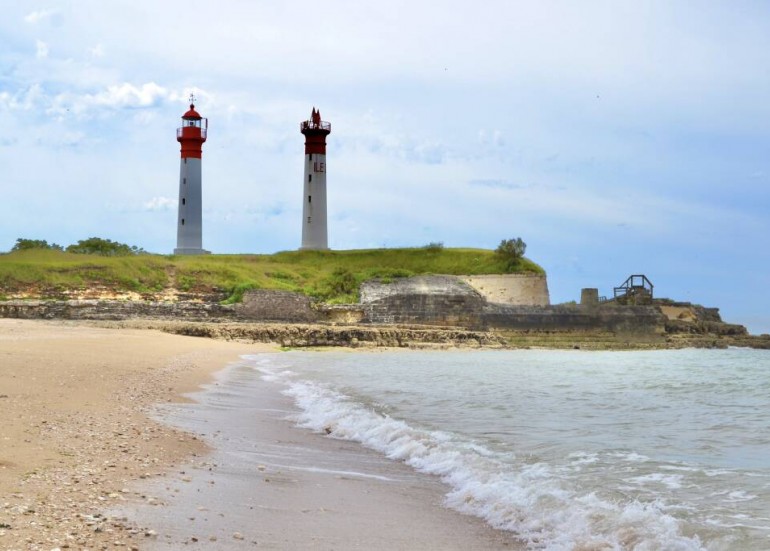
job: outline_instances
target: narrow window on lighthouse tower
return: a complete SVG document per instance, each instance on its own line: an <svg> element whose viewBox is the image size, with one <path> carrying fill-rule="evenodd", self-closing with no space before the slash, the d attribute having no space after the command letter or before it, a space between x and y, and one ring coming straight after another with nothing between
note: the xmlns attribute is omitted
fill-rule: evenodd
<svg viewBox="0 0 770 551"><path fill-rule="evenodd" d="M182 200L182 205L185 205L186 204L186 200L184 197Z"/></svg>
<svg viewBox="0 0 770 551"><path fill-rule="evenodd" d="M311 203L311 196L308 196L308 203Z"/></svg>
<svg viewBox="0 0 770 551"><path fill-rule="evenodd" d="M186 178L187 177L183 178L183 184L186 184Z"/></svg>
<svg viewBox="0 0 770 551"><path fill-rule="evenodd" d="M310 173L308 176L308 182L311 182L312 180L312 176Z"/></svg>
<svg viewBox="0 0 770 551"><path fill-rule="evenodd" d="M183 219L181 219L181 225L184 225L185 224L185 220Z"/></svg>
<svg viewBox="0 0 770 551"><path fill-rule="evenodd" d="M309 160L313 161L312 160L312 154L313 153L309 154Z"/></svg>

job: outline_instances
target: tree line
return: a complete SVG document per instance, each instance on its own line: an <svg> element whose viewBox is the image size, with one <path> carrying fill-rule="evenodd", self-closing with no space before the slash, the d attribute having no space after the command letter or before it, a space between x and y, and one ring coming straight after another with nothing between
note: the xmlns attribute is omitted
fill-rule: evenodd
<svg viewBox="0 0 770 551"><path fill-rule="evenodd" d="M14 246L12 247L11 252L30 250L51 250L79 254L88 254L104 256L126 256L143 254L147 254L145 250L141 248L110 240L96 237L91 237L77 242L77 243L64 247L55 243L49 243L45 240L18 238Z"/></svg>
<svg viewBox="0 0 770 551"><path fill-rule="evenodd" d="M55 243L49 243L45 240L18 238L10 252L39 249L58 251L79 254L88 254L104 256L125 256L147 254L145 250L136 246L132 246L107 239L93 237L79 241L65 248ZM524 256L526 249L526 243L518 237L511 239L503 239L495 251L495 253L505 265L507 270L512 271ZM443 242L433 242L423 247L428 253L440 253L444 247Z"/></svg>

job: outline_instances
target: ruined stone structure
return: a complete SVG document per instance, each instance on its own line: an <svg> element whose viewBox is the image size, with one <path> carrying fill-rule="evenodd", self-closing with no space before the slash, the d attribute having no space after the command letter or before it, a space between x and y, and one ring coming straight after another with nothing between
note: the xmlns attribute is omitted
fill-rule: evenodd
<svg viewBox="0 0 770 551"><path fill-rule="evenodd" d="M581 291L581 297L580 304L583 306L595 306L599 304L599 297L597 288L583 288Z"/></svg>
<svg viewBox="0 0 770 551"><path fill-rule="evenodd" d="M0 301L0 317L34 319L91 320L154 320L163 324L163 329L190 335L215 336L285 343L289 346L356 345L359 341L378 346L412 346L416 340L423 343L469 343L529 346L605 348L703 346L739 346L770 347L770 336L750 337L743 326L723 323L717 309L669 301L659 301L652 305L623 306L612 302L554 305L520 304L492 302L463 278L454 276L420 276L387 282L371 281L362 285L360 303L344 305L320 304L301 294L284 291L254 290L245 293L242 303L234 305L197 301L163 302L117 300Z"/></svg>
<svg viewBox="0 0 770 551"><path fill-rule="evenodd" d="M245 292L243 302L235 306L235 314L238 319L293 323L309 323L321 321L321 316L317 310L313 308L311 299L307 296L292 292L275 290L252 290Z"/></svg>
<svg viewBox="0 0 770 551"><path fill-rule="evenodd" d="M550 300L546 275L536 274L522 273L524 274L499 274L464 276L459 276L460 279L468 284L484 297L488 302L500 304L531 306L546 306L550 304Z"/></svg>

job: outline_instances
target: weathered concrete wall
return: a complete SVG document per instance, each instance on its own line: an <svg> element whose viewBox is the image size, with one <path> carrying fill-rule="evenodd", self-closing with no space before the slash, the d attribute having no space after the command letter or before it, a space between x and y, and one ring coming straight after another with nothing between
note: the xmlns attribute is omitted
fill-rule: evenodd
<svg viewBox="0 0 770 551"><path fill-rule="evenodd" d="M582 288L581 291L581 295L580 304L583 306L598 306L599 302L599 296L597 288Z"/></svg>
<svg viewBox="0 0 770 551"><path fill-rule="evenodd" d="M360 289L360 304L366 304L371 303L395 296L405 295L424 296L452 295L461 296L472 295L479 298L482 296L470 286L455 276L441 275L426 275L406 278L397 278L388 283L384 283L377 280L363 282Z"/></svg>
<svg viewBox="0 0 770 551"><path fill-rule="evenodd" d="M406 294L391 296L362 305L364 314L362 322L378 324L413 324L475 328L482 327L481 314L485 303L481 297L472 295L442 294L413 295Z"/></svg>
<svg viewBox="0 0 770 551"><path fill-rule="evenodd" d="M463 281L471 286L489 302L494 303L513 305L546 306L550 304L546 275L528 274L503 274L501 275L489 275L457 276Z"/></svg>
<svg viewBox="0 0 770 551"><path fill-rule="evenodd" d="M311 307L312 302L310 298L298 293L274 290L252 290L245 293L241 304L236 305L236 314L241 319L267 321L276 321L294 323L308 323L318 321L320 317L318 312Z"/></svg>
<svg viewBox="0 0 770 551"><path fill-rule="evenodd" d="M630 306L626 307L604 306L589 308L573 305L559 305L542 307L524 306L512 306L487 304L482 315L483 327L493 329L530 330L556 330L563 331L586 330L601 330L619 333L633 333L662 334L665 328L665 318L655 306Z"/></svg>
<svg viewBox="0 0 770 551"><path fill-rule="evenodd" d="M363 314L362 322L381 324L413 324L451 326L477 327L481 325L480 317L485 301L483 297L471 287L455 276L419 276L408 278L399 278L390 283L383 283L376 281L365 282L361 287L361 307Z"/></svg>

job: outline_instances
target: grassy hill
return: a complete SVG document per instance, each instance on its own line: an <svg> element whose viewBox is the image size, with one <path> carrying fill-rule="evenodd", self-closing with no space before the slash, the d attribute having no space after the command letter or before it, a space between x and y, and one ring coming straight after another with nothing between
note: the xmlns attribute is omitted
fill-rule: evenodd
<svg viewBox="0 0 770 551"><path fill-rule="evenodd" d="M167 256L146 254L112 257L70 253L52 250L29 250L0 254L0 299L24 297L45 299L96 296L136 296L157 299L176 293L199 295L221 294L231 302L239 301L246 289L257 288L296 291L330 302L355 302L360 282L374 278L386 279L422 274L474 275L513 272L545 273L541 267L525 258L509 270L493 251L481 249L405 248L338 251L290 251L267 255L235 255Z"/></svg>

